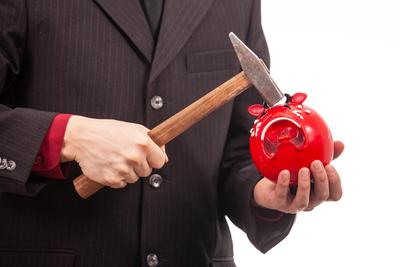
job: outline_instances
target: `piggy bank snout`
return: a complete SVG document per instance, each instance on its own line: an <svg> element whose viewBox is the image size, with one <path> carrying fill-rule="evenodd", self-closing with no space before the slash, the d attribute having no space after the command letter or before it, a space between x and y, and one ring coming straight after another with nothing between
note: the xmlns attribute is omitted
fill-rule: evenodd
<svg viewBox="0 0 400 267"><path fill-rule="evenodd" d="M265 126L263 133L266 133L260 137L263 142L265 151L267 156L274 157L279 147L285 145L291 145L299 149L300 149L304 146L306 138L304 132L298 124L292 120L284 117L276 119L272 124Z"/></svg>

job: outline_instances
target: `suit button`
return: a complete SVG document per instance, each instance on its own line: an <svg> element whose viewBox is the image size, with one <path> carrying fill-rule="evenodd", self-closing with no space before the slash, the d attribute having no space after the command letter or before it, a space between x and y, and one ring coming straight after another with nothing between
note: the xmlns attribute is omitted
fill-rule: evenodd
<svg viewBox="0 0 400 267"><path fill-rule="evenodd" d="M159 96L153 96L151 99L151 104L152 108L155 108L153 109L158 110L162 108L163 106L163 99Z"/></svg>
<svg viewBox="0 0 400 267"><path fill-rule="evenodd" d="M8 164L7 159L4 158L3 160L0 156L0 170L5 170L8 166Z"/></svg>
<svg viewBox="0 0 400 267"><path fill-rule="evenodd" d="M159 262L158 257L156 254L152 253L147 255L147 264L149 267L153 267L157 266Z"/></svg>
<svg viewBox="0 0 400 267"><path fill-rule="evenodd" d="M161 185L163 181L163 179L161 175L157 174L154 174L150 176L149 181L150 185L154 188L159 188Z"/></svg>
<svg viewBox="0 0 400 267"><path fill-rule="evenodd" d="M8 167L6 169L9 171L14 171L16 168L16 163L14 161L10 160L8 162Z"/></svg>

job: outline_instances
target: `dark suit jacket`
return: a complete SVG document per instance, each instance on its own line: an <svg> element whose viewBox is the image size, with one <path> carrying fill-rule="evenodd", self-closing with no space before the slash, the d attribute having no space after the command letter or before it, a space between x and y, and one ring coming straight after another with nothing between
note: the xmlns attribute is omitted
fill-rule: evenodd
<svg viewBox="0 0 400 267"><path fill-rule="evenodd" d="M73 189L72 178L80 173L79 167L74 164L68 178L63 181L53 181L30 175L36 153L52 120L57 113L71 113L97 118L107 118L139 123L151 128L163 121L240 71L227 34L232 30L269 64L268 50L261 27L260 0L166 0L158 42L155 44L138 0L0 0L0 158L16 162L16 169L0 170L0 253L0 266L28 266L32 267L61 266L145 266L148 253L156 253L160 266L234 266L231 236L226 222L225 215L246 232L250 240L259 250L265 252L287 236L295 216L285 215L277 222L269 222L256 216L251 206L252 189L260 176L252 164L248 150L248 138L253 119L247 113L247 105L261 102L256 90L250 89L202 121L167 145L170 161L163 169L153 172L162 175L163 182L160 188L151 188L148 177L121 190L104 189L87 200L80 199ZM156 94L164 99L164 106L158 110L152 108L150 100Z"/></svg>

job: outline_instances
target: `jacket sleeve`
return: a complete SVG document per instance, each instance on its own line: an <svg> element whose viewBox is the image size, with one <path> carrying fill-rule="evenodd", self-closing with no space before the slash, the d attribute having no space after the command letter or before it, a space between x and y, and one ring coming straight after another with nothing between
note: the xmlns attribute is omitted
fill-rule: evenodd
<svg viewBox="0 0 400 267"><path fill-rule="evenodd" d="M13 80L15 80L21 69L27 33L26 21L27 19L25 1L21 0L0 0L0 160L0 191L26 195L34 195L45 185L45 181L40 178L30 177L31 170L37 153L44 137L56 113L41 111L27 108L11 107L5 105L5 95L12 94L11 90L16 90L12 86ZM23 90L23 88L18 88L18 90Z"/></svg>
<svg viewBox="0 0 400 267"><path fill-rule="evenodd" d="M38 153L36 156L34 164L32 170L32 174L40 175L40 176L52 179L65 179L66 175L70 168L71 162L61 163L61 152L62 148L67 125L70 118L72 114L58 114L54 119L51 124L43 140Z"/></svg>
<svg viewBox="0 0 400 267"><path fill-rule="evenodd" d="M287 236L295 220L295 215L287 214L276 216L277 211L255 209L252 203L253 193L254 186L262 177L252 163L251 157L249 151L249 132L255 119L249 115L247 111L248 106L257 103L263 102L255 88L250 88L235 99L233 111L230 124L229 135L225 147L224 156L221 167L221 173L219 186L221 201L225 212L233 223L247 233L248 238L257 249L264 253L277 244ZM262 28L261 23L261 13L260 0L254 0L253 7L253 12L246 42L248 46L270 66L269 52ZM269 219L264 217L274 213L274 217L279 219Z"/></svg>

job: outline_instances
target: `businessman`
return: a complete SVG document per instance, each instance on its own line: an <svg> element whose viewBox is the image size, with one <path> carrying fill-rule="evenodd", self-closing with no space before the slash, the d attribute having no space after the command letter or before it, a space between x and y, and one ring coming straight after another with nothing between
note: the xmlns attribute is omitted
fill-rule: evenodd
<svg viewBox="0 0 400 267"><path fill-rule="evenodd" d="M269 65L269 55L261 24L260 0L69 0L0 0L0 192L0 266L59 267L80 266L198 266L235 267L231 237L225 215L245 232L254 246L265 253L287 236L298 212L311 210L325 201L340 199L342 192L339 175L331 165L324 166L318 161L300 171L298 189L294 196L288 191L289 173L282 169L277 185L260 176L251 161L248 149L249 130L253 120L247 113L247 106L262 102L255 89L250 89L187 131L165 147L158 147L147 135L148 130L177 112L241 70L227 35L233 31ZM74 191L72 179L82 173L107 187L86 200L80 199ZM343 152L343 143L335 142L335 158ZM310 176L316 181L314 190L310 189Z"/></svg>

